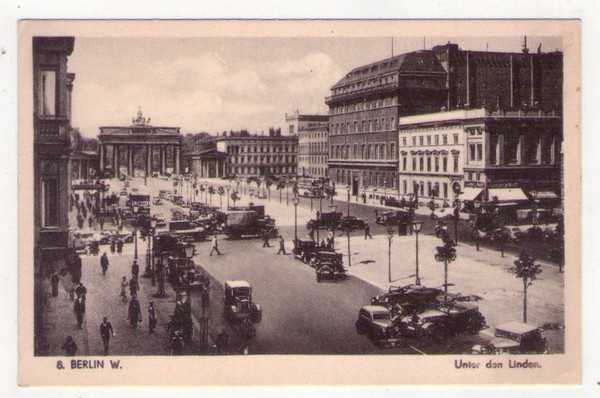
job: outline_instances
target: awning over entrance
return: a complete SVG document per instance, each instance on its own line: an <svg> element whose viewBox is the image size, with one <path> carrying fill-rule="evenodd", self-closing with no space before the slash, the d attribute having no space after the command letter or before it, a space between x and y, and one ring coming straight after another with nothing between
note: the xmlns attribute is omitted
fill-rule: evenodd
<svg viewBox="0 0 600 398"><path fill-rule="evenodd" d="M526 201L530 200L520 188L503 188L501 189L488 189L489 199L492 201L504 202L515 201Z"/></svg>
<svg viewBox="0 0 600 398"><path fill-rule="evenodd" d="M560 198L557 194L551 191L538 191L536 192L530 192L535 199L556 200Z"/></svg>
<svg viewBox="0 0 600 398"><path fill-rule="evenodd" d="M467 187L465 188L464 188L463 192L459 198L464 201L472 201L476 200L481 193L482 192L482 188L477 188Z"/></svg>

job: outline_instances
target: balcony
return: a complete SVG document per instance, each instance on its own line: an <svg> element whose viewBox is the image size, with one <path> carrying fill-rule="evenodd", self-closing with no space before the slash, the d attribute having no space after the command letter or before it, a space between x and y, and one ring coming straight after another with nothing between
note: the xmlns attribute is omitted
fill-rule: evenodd
<svg viewBox="0 0 600 398"><path fill-rule="evenodd" d="M70 141L69 119L65 117L34 117L34 127L36 134L36 142L49 142Z"/></svg>

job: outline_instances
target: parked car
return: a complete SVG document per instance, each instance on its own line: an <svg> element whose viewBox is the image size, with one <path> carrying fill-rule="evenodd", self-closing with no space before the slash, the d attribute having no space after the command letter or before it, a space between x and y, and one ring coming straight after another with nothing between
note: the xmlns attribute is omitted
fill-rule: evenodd
<svg viewBox="0 0 600 398"><path fill-rule="evenodd" d="M338 229L345 229L349 228L351 230L359 230L364 229L366 225L365 221L357 218L358 217L352 216L345 216L340 219L340 223L338 227Z"/></svg>
<svg viewBox="0 0 600 398"><path fill-rule="evenodd" d="M306 263L310 263L310 262L314 257L319 249L319 247L315 241L311 240L305 240L296 239L294 242L294 247L292 251L294 258L298 259Z"/></svg>
<svg viewBox="0 0 600 398"><path fill-rule="evenodd" d="M332 280L336 283L338 279L346 277L346 271L343 265L342 254L329 251L320 251L315 254L314 264L316 269L315 270L317 282L320 282L326 280Z"/></svg>
<svg viewBox="0 0 600 398"><path fill-rule="evenodd" d="M393 325L391 312L386 307L369 305L361 307L355 326L357 334L361 335L365 335L377 345L381 348L392 347L400 345L402 341L401 337L396 333L396 329Z"/></svg>
<svg viewBox="0 0 600 398"><path fill-rule="evenodd" d="M472 349L472 354L483 354L487 355L492 354L543 354L547 353L547 341L542 335L539 328L535 326L519 322L509 322L496 327L495 338L489 342L475 345Z"/></svg>
<svg viewBox="0 0 600 398"><path fill-rule="evenodd" d="M163 200L159 197L154 197L156 198L153 198L152 204L155 205L161 205L163 204Z"/></svg>
<svg viewBox="0 0 600 398"><path fill-rule="evenodd" d="M388 226L392 225L393 226L397 225L401 222L407 222L410 218L408 212L400 211L386 211L380 213L375 219L376 223L381 225Z"/></svg>
<svg viewBox="0 0 600 398"><path fill-rule="evenodd" d="M224 295L223 299L224 307L224 314L226 319L231 323L238 324L246 319L250 319L254 323L259 323L262 319L262 310L260 306L252 301L252 289L250 285L247 281L239 280L231 280L224 283Z"/></svg>
<svg viewBox="0 0 600 398"><path fill-rule="evenodd" d="M444 292L441 289L412 284L404 286L391 286L387 293L376 296L371 299L371 304L386 307L391 310L395 310L399 308L404 315L411 314L424 310L435 303L438 296Z"/></svg>
<svg viewBox="0 0 600 398"><path fill-rule="evenodd" d="M309 220L306 226L309 230L320 228L334 228L339 225L342 218L343 214L342 212L322 212L318 218Z"/></svg>

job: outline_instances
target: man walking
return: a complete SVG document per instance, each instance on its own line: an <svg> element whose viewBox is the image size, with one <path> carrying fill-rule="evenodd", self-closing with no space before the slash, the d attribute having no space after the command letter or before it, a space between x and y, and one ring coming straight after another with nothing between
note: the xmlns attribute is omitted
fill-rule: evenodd
<svg viewBox="0 0 600 398"><path fill-rule="evenodd" d="M368 236L371 239L373 239L370 233L370 228L369 224L365 224L364 235L365 233L365 240L366 240Z"/></svg>
<svg viewBox="0 0 600 398"><path fill-rule="evenodd" d="M211 257L214 251L215 253L215 250L218 255L222 255L221 254L218 248L218 243L217 236L215 235L212 240L212 249L210 253L210 255Z"/></svg>
<svg viewBox="0 0 600 398"><path fill-rule="evenodd" d="M138 287L139 287L138 285L137 278L132 276L132 277L129 282L130 295L132 296L137 295Z"/></svg>
<svg viewBox="0 0 600 398"><path fill-rule="evenodd" d="M85 313L85 301L83 297L84 296L78 296L74 303L74 311L76 316L78 329L82 329L83 318Z"/></svg>
<svg viewBox="0 0 600 398"><path fill-rule="evenodd" d="M123 249L123 240L120 238L119 238L116 245L117 247L117 253L120 254L122 253Z"/></svg>
<svg viewBox="0 0 600 398"><path fill-rule="evenodd" d="M103 275L105 275L109 265L109 261L106 252L105 251L101 257L100 262L100 263L102 270Z"/></svg>
<svg viewBox="0 0 600 398"><path fill-rule="evenodd" d="M282 251L283 253L283 255L287 255L286 251L285 250L285 244L283 236L281 234L279 241L279 250L277 253L278 256Z"/></svg>
<svg viewBox="0 0 600 398"><path fill-rule="evenodd" d="M264 230L263 241L263 248L267 247L271 247L269 243L269 232L271 232L267 229Z"/></svg>
<svg viewBox="0 0 600 398"><path fill-rule="evenodd" d="M111 322L108 322L107 317L103 317L103 321L100 326L100 332L104 347L104 355L108 355L109 349L109 344L110 338L111 336L115 336L115 334L113 330Z"/></svg>
<svg viewBox="0 0 600 398"><path fill-rule="evenodd" d="M154 329L156 328L157 324L156 312L155 310L154 303L155 302L151 301L149 302L148 313L149 329L149 333L154 333Z"/></svg>
<svg viewBox="0 0 600 398"><path fill-rule="evenodd" d="M139 273L140 269L138 263L137 265L137 260L134 260L131 268L132 276L137 280L139 276Z"/></svg>

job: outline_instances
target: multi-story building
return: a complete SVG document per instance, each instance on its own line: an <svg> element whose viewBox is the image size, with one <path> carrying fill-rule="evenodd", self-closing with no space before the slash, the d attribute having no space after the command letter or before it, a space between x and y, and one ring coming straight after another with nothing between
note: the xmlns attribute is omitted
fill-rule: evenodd
<svg viewBox="0 0 600 398"><path fill-rule="evenodd" d="M399 162L397 155L399 149L397 123L400 117L466 108L509 109L560 109L562 105L562 52L530 54L526 48L520 53L504 53L461 50L456 44L449 43L429 50L422 50L404 54L353 69L343 78L331 87L331 95L324 100L329 107L329 175L335 182L351 184L354 195L358 194L360 186L381 187L403 190L396 185Z"/></svg>
<svg viewBox="0 0 600 398"><path fill-rule="evenodd" d="M399 123L399 140L400 146L399 177L400 195L412 194L416 183L417 193L420 197L432 197L432 190L437 186L438 200L450 202L460 193L459 197L469 208L469 203L477 199L507 204L538 199L557 200L560 195L561 168L562 117L555 111L528 110L514 111L490 111L480 108L401 117Z"/></svg>
<svg viewBox="0 0 600 398"><path fill-rule="evenodd" d="M327 163L328 155L328 129L327 118L325 115L325 121L322 121L323 116L315 115L320 119L304 126L300 125L297 130L298 134L298 167L297 172L299 176L320 177L328 177L328 167Z"/></svg>
<svg viewBox="0 0 600 398"><path fill-rule="evenodd" d="M42 316L44 303L42 282L53 271L63 269L72 250L69 246L69 197L71 189L70 157L71 151L71 93L75 74L67 72L67 57L72 53L74 45L74 37L33 37L33 64L34 144L33 153L34 189L33 207L34 217L34 315L35 349L36 354L40 353L43 337Z"/></svg>
<svg viewBox="0 0 600 398"><path fill-rule="evenodd" d="M292 136L297 135L301 131L307 128L312 127L319 125L326 124L329 118L328 115L322 115L300 114L297 109L296 112L291 114L285 114L285 119L287 127L287 135Z"/></svg>
<svg viewBox="0 0 600 398"><path fill-rule="evenodd" d="M247 176L266 176L270 175L279 176L295 176L297 172L297 158L298 136L256 136L244 136L222 137L215 139L217 151L227 154L226 169L226 175Z"/></svg>

